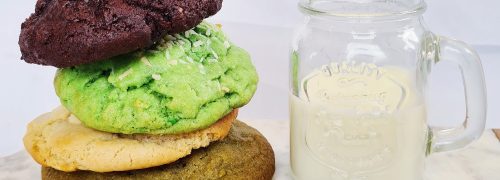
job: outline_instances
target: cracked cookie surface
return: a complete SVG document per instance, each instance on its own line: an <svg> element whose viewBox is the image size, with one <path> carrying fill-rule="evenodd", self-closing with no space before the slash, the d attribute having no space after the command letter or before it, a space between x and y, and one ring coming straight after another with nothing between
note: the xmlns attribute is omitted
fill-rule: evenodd
<svg viewBox="0 0 500 180"><path fill-rule="evenodd" d="M242 49L231 44L219 28L207 23L202 23L195 28L184 33L165 37L154 49L136 52L92 64L69 68L59 69L55 79L55 86L56 92L64 106L87 126L98 130L115 133L130 134L140 133L153 134L177 134L195 131L206 128L236 108L243 106L249 102L256 90L258 81L258 76L247 52Z"/></svg>
<svg viewBox="0 0 500 180"><path fill-rule="evenodd" d="M181 158L191 154L192 150L207 146L212 142L220 140L226 137L237 114L236 110L218 121L208 128L195 132L178 135L128 135L108 133L91 129L82 125L77 118L73 116L62 106L52 112L43 115L34 120L28 126L27 132L24 138L24 144L26 149L39 164L56 169L69 172L79 170L88 170L96 172L101 172L124 171L154 167L174 162Z"/></svg>
<svg viewBox="0 0 500 180"><path fill-rule="evenodd" d="M35 12L22 24L19 41L22 57L26 62L44 65L49 65L61 68L80 65L98 61L151 46L166 34L180 33L195 27L204 19L218 12L222 5L222 0L77 0L37 0Z"/></svg>

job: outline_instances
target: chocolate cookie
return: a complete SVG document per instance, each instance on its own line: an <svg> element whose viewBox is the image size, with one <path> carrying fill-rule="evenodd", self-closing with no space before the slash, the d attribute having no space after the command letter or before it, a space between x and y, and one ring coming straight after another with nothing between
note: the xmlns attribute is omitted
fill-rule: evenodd
<svg viewBox="0 0 500 180"><path fill-rule="evenodd" d="M99 173L87 171L80 171L69 173L60 171L47 167L42 167L42 179L47 180L110 180L159 179L191 179L195 180L202 179L220 179L237 180L241 179L256 180L267 180L272 178L275 170L275 162L273 150L265 138L258 131L239 121L235 121L228 135L224 140L216 142L205 148L194 150L192 154L175 162L175 163L153 168L139 170L107 173Z"/></svg>
<svg viewBox="0 0 500 180"><path fill-rule="evenodd" d="M75 66L94 62L122 54L128 53L138 49L149 47L166 34L173 34L183 32L194 27L204 19L218 12L221 8L222 0L37 0L35 13L22 24L22 29L19 41L23 59L27 62L44 65L49 65L61 68Z"/></svg>

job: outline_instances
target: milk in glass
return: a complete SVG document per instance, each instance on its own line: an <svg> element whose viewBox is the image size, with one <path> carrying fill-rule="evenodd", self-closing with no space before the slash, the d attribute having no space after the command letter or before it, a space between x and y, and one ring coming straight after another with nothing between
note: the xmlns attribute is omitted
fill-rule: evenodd
<svg viewBox="0 0 500 180"><path fill-rule="evenodd" d="M426 123L426 112L421 92L417 88L413 70L391 67L378 67L372 64L359 64L331 63L305 77L300 84L299 93L290 95L291 121L291 161L294 178L311 180L320 179L351 180L422 180L424 157L426 153L428 130Z"/></svg>

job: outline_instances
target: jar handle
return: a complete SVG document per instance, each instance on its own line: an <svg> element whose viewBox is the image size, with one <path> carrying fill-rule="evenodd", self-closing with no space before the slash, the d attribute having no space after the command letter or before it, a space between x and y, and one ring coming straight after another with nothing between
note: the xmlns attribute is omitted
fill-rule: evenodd
<svg viewBox="0 0 500 180"><path fill-rule="evenodd" d="M465 121L461 127L450 129L446 129L432 128L432 143L430 148L430 152L441 152L463 148L479 138L482 134L485 128L487 99L486 98L486 91L483 70L478 54L469 46L463 42L440 36L441 37L437 37L437 49L435 63L438 63L444 61L452 62L458 65L462 76L465 94L466 112Z"/></svg>

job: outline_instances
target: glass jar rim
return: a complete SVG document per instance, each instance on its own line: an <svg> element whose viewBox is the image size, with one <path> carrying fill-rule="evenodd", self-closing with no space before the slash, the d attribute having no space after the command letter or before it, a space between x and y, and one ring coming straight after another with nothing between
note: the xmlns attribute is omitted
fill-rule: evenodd
<svg viewBox="0 0 500 180"><path fill-rule="evenodd" d="M387 18L394 17L392 18L401 17L414 16L423 14L427 8L425 1L420 1L419 3L400 11L396 11L376 12L375 13L371 12L340 12L335 10L323 9L317 8L312 6L310 2L312 0L301 0L298 4L300 10L304 13L309 15L322 16L326 16L342 18Z"/></svg>

